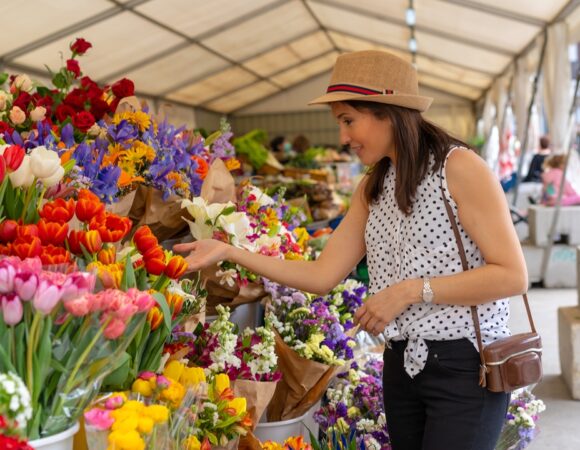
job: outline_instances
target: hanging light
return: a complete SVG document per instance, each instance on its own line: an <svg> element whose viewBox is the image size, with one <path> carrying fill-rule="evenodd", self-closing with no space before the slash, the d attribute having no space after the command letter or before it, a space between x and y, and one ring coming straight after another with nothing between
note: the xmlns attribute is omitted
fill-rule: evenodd
<svg viewBox="0 0 580 450"><path fill-rule="evenodd" d="M415 37L413 36L412 35L408 42L409 51L414 54L417 52L417 42Z"/></svg>
<svg viewBox="0 0 580 450"><path fill-rule="evenodd" d="M405 20L406 18L406 24L411 27L416 25L416 15L411 1L410 7L406 10Z"/></svg>
<svg viewBox="0 0 580 450"><path fill-rule="evenodd" d="M405 19L406 23L410 30L410 37L408 43L408 47L412 57L412 63L416 68L416 55L418 48L417 41L415 37L416 14L414 8L413 4L413 0L409 0L409 6L406 10L405 15Z"/></svg>

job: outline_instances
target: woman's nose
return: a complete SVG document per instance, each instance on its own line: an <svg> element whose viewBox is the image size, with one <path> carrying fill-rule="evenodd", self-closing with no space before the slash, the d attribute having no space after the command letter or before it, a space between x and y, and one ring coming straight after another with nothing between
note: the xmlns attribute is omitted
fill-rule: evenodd
<svg viewBox="0 0 580 450"><path fill-rule="evenodd" d="M347 132L343 130L341 130L340 133L340 141L341 145L349 145L351 141L351 139Z"/></svg>

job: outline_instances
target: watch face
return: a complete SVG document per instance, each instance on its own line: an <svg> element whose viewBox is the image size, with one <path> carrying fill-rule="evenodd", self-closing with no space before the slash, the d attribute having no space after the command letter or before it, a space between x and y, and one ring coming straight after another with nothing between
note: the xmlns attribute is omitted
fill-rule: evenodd
<svg viewBox="0 0 580 450"><path fill-rule="evenodd" d="M423 294L423 301L427 303L433 302L432 301L434 296L432 291L424 291Z"/></svg>

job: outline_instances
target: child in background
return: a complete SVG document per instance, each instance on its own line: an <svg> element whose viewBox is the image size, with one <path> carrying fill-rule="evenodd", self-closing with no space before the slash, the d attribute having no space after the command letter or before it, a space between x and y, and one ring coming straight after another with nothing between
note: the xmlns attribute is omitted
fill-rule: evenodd
<svg viewBox="0 0 580 450"><path fill-rule="evenodd" d="M554 206L558 198L559 192L564 171L563 171L566 159L565 155L553 155L546 158L544 165L544 170L542 174L543 189L542 200L543 205ZM561 205L565 206L580 205L580 195L574 189L570 183L566 180L564 186L564 191L562 197Z"/></svg>

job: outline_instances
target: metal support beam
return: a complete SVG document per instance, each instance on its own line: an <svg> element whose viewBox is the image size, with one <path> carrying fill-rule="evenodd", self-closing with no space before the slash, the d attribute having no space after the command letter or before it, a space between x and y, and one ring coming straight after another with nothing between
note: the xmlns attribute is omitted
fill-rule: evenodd
<svg viewBox="0 0 580 450"><path fill-rule="evenodd" d="M470 39L464 36L453 35L444 31L416 24L414 30L424 33L484 50L512 57L514 53L503 48ZM398 19L378 13L369 11L358 7L347 4L330 2L327 0L309 0L310 2L322 4L335 9L341 10L368 18L378 20L396 25L406 29L409 27L404 20Z"/></svg>
<svg viewBox="0 0 580 450"><path fill-rule="evenodd" d="M100 13L81 21L68 26L48 35L13 50L2 56L1 60L5 62L9 62L18 57L35 50L59 39L68 36L73 33L84 29L122 13L130 6L137 5L147 2L151 0L134 0L124 5L120 5L115 2L115 6Z"/></svg>
<svg viewBox="0 0 580 450"><path fill-rule="evenodd" d="M294 69L317 59L323 57L327 55L335 52L335 49L330 49L330 50L306 59L302 60L297 63L279 70L269 75L269 77L274 77L287 71ZM212 97L202 102L201 105L206 105L220 98L231 94L235 92L252 86L257 84L261 82L260 80L256 81L252 81L234 89L229 90L218 95Z"/></svg>
<svg viewBox="0 0 580 450"><path fill-rule="evenodd" d="M373 44L378 45L405 53L408 53L408 49L400 46L397 46L374 39L370 39L366 37L358 35L349 31L340 30L329 27L327 30L340 34L357 39L363 40ZM419 50L416 55L426 57L431 59L434 61L452 65L462 69L480 73L492 77L496 75L495 73L487 70L473 68L459 63L441 58Z"/></svg>
<svg viewBox="0 0 580 450"><path fill-rule="evenodd" d="M266 49L251 55L239 61L241 65L245 65L248 61L266 54L274 50L291 44L296 41L319 32L320 30L317 29L308 31L298 36L291 41L281 44L279 43L269 47ZM228 67L223 67L218 69L209 71L186 80L163 91L160 95L165 95L202 80L208 78L221 72Z"/></svg>
<svg viewBox="0 0 580 450"><path fill-rule="evenodd" d="M305 7L309 14L317 24L319 27L323 32L327 38L330 44L333 46L334 50L340 53L340 50L336 43L325 27L320 20L313 11L309 4L308 4L306 0L302 0L302 3L304 7Z"/></svg>
<svg viewBox="0 0 580 450"><path fill-rule="evenodd" d="M251 11L235 18L225 23L212 28L194 38L195 41L202 41L220 33L225 30L230 29L252 18L258 17L284 4L289 0L281 0ZM189 37L188 40L174 46L155 55L146 57L130 65L105 76L104 79L109 80L115 79L131 71L148 65L154 62L161 57L166 57L177 52L192 44Z"/></svg>
<svg viewBox="0 0 580 450"><path fill-rule="evenodd" d="M534 26L542 27L546 25L547 22L533 17L520 14L511 11L490 6L483 3L466 0L440 0L442 1L460 6L469 9L475 10L486 13Z"/></svg>

